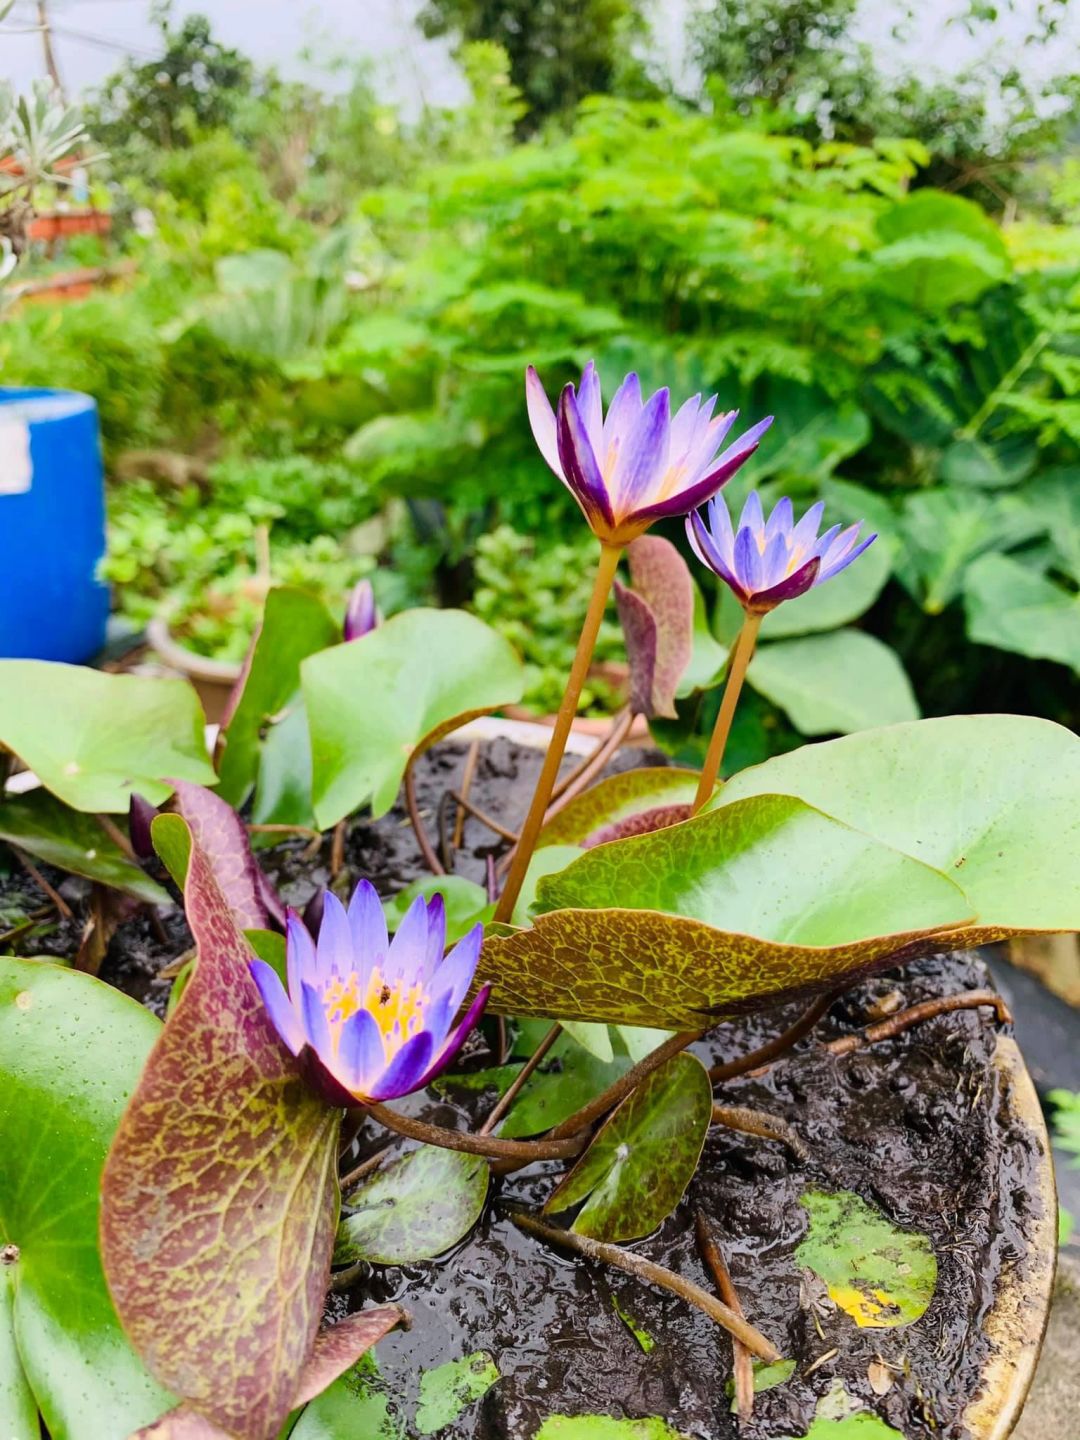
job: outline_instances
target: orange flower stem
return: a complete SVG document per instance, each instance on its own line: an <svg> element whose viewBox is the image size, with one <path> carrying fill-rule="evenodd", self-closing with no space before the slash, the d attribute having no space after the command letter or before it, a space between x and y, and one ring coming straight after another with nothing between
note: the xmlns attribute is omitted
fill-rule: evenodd
<svg viewBox="0 0 1080 1440"><path fill-rule="evenodd" d="M597 637L623 547L602 542L594 586L565 691L528 814L521 831L510 870L493 918L497 922L507 923L512 916L549 804L595 646Z"/></svg>
<svg viewBox="0 0 1080 1440"><path fill-rule="evenodd" d="M728 674L718 716L709 745L691 813L696 814L712 795L718 778L735 711L749 664L753 654L763 615L748 612L731 653Z"/></svg>

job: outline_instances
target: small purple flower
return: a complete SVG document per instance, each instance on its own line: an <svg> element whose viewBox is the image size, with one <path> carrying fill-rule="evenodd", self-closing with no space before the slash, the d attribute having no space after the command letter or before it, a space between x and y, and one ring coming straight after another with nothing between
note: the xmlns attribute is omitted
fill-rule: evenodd
<svg viewBox="0 0 1080 1440"><path fill-rule="evenodd" d="M819 537L818 530L825 507L817 501L796 525L790 498L781 498L766 522L758 493L752 491L745 504L735 532L725 500L718 495L708 503L708 525L698 510L686 517L687 536L698 558L728 585L748 613L762 614L826 581L844 569L877 538L873 533L859 541L860 521L844 530L837 524Z"/></svg>
<svg viewBox="0 0 1080 1440"><path fill-rule="evenodd" d="M712 497L754 452L773 417L762 420L725 449L720 449L739 413L732 411L713 417L716 395L702 403L700 393L690 399L671 417L669 389L663 387L643 402L638 375L630 372L616 392L604 418L599 379L593 362L588 362L577 390L569 383L562 392L555 414L533 366L526 370L527 407L534 437L547 464L572 492L595 534L606 544L627 544L657 520L684 514Z"/></svg>
<svg viewBox="0 0 1080 1440"><path fill-rule="evenodd" d="M483 987L459 1024L452 1024L474 977L480 954L482 926L477 924L444 959L446 920L442 896L415 899L391 943L377 892L367 879L359 882L347 911L335 894L327 890L317 943L295 911L289 910L287 929L288 995L273 968L261 960L250 961L250 969L274 1025L288 1049L302 1061L313 1084L330 1104L348 1106L391 1099L421 1088L452 1061L483 1010L491 987Z"/></svg>
<svg viewBox="0 0 1080 1440"><path fill-rule="evenodd" d="M361 638L376 628L378 620L374 591L370 580L364 578L355 585L348 599L344 620L343 633L344 641L350 642Z"/></svg>

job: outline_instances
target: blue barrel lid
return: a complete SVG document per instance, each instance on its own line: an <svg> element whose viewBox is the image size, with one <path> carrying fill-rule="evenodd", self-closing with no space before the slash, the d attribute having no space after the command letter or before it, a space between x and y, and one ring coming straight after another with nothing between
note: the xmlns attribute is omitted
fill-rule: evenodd
<svg viewBox="0 0 1080 1440"><path fill-rule="evenodd" d="M0 421L22 422L29 425L68 418L94 409L97 402L90 396L76 391L59 389L20 387L0 387Z"/></svg>

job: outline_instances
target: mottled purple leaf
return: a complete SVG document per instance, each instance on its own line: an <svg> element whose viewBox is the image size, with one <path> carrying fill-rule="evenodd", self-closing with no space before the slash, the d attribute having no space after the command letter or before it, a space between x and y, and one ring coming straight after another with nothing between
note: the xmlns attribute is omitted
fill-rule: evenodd
<svg viewBox="0 0 1080 1440"><path fill-rule="evenodd" d="M212 824L192 836L185 891L186 912L198 949L198 962L183 996L152 1051L109 1153L103 1181L101 1244L106 1277L120 1319L151 1373L204 1416L240 1440L271 1440L295 1401L296 1379L312 1351L326 1290L338 1208L336 1173L339 1114L321 1104L305 1087L295 1061L277 1037L247 967L252 953L200 837L220 838Z"/></svg>
<svg viewBox="0 0 1080 1440"><path fill-rule="evenodd" d="M273 899L276 920L283 908L271 885L262 874L252 853L245 824L235 810L212 791L186 782L175 781L175 809L188 825L194 841L209 862L221 891L229 905L239 930L268 928L270 907L264 902L264 895Z"/></svg>
<svg viewBox="0 0 1080 1440"><path fill-rule="evenodd" d="M615 581L617 606L624 631L631 674L631 706L637 714L675 718L675 698L678 683L691 658L693 646L694 586L689 570L675 546L658 536L641 536L629 546L627 553L631 576L630 589Z"/></svg>

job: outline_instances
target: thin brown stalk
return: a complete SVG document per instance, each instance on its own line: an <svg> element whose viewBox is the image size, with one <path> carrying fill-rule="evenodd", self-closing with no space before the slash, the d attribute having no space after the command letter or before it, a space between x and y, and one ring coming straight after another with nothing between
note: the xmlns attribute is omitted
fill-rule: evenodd
<svg viewBox="0 0 1080 1440"><path fill-rule="evenodd" d="M369 1156L352 1170L340 1178L339 1183L340 1190L343 1194L356 1187L360 1181L379 1168L383 1161L394 1148L395 1143L391 1142Z"/></svg>
<svg viewBox="0 0 1080 1440"><path fill-rule="evenodd" d="M73 912L68 904L23 851L18 847L9 844L10 849L29 876L35 881L62 917L69 920L73 918Z"/></svg>
<svg viewBox="0 0 1080 1440"><path fill-rule="evenodd" d="M730 1334L737 1337L755 1355L769 1363L777 1362L782 1357L773 1345L753 1326L731 1308L698 1285L634 1252L547 1224L530 1213L511 1211L509 1217L515 1225L550 1243L573 1251L592 1261L616 1267L646 1282L668 1290L701 1310Z"/></svg>
<svg viewBox="0 0 1080 1440"><path fill-rule="evenodd" d="M472 742L466 756L459 792L454 796L458 801L458 805L452 838L453 849L458 849L462 844L467 802L474 777L479 755L479 740Z"/></svg>
<svg viewBox="0 0 1080 1440"><path fill-rule="evenodd" d="M547 811L570 733L623 547L602 544L593 589L565 690L537 783L494 918L498 922L505 923L511 919Z"/></svg>
<svg viewBox="0 0 1080 1440"><path fill-rule="evenodd" d="M592 780L604 767L626 738L634 722L635 715L629 706L614 716L608 733L590 753L554 789L545 819L549 820L590 784Z"/></svg>
<svg viewBox="0 0 1080 1440"><path fill-rule="evenodd" d="M560 1023L555 1023L542 1039L534 1052L525 1062L504 1094L493 1108L478 1133L482 1135L490 1134L512 1106L522 1088L539 1065L561 1033Z"/></svg>
<svg viewBox="0 0 1080 1440"><path fill-rule="evenodd" d="M699 1248L707 1266L712 1274L722 1301L738 1316L745 1318L742 1306L725 1261L703 1211L698 1208L695 1213L695 1230ZM752 1418L754 1391L754 1377L751 1353L739 1338L732 1335L734 1392L738 1417L744 1424Z"/></svg>
<svg viewBox="0 0 1080 1440"><path fill-rule="evenodd" d="M578 1111L553 1129L549 1134L552 1141L574 1135L591 1125L622 1101L628 1095L655 1069L698 1039L700 1031L676 1033L659 1047L644 1058Z"/></svg>
<svg viewBox="0 0 1080 1440"><path fill-rule="evenodd" d="M546 1139L530 1141L507 1140L496 1137L446 1129L405 1116L379 1103L370 1102L366 1107L371 1116L386 1128L411 1139L466 1153L481 1155L498 1160L513 1160L528 1164L542 1160L573 1158L584 1148L586 1137L581 1135L560 1139Z"/></svg>
<svg viewBox="0 0 1080 1440"><path fill-rule="evenodd" d="M492 816L475 805L462 793L452 790L449 795L459 805L459 816L471 815L495 834L513 843L517 841L517 833L503 825Z"/></svg>
<svg viewBox="0 0 1080 1440"><path fill-rule="evenodd" d="M404 794L410 822L427 868L435 875L442 875L447 872L435 851L427 834L419 808L415 788L415 778L412 766L407 766L404 778Z"/></svg>
<svg viewBox="0 0 1080 1440"><path fill-rule="evenodd" d="M763 615L748 612L730 655L728 674L719 711L707 752L693 806L693 813L697 813L712 795L719 775L737 704L749 664L753 654Z"/></svg>
<svg viewBox="0 0 1080 1440"><path fill-rule="evenodd" d="M332 836L330 860L330 875L332 880L336 878L343 868L345 861L345 845L347 830L347 820L343 819L335 825Z"/></svg>
<svg viewBox="0 0 1080 1440"><path fill-rule="evenodd" d="M115 822L110 815L98 813L96 818L100 826L108 836L120 849L129 860L137 863L137 858L128 836Z"/></svg>
<svg viewBox="0 0 1080 1440"><path fill-rule="evenodd" d="M1011 1023L1013 1017L1004 999L997 993L987 989L933 999L915 1005L861 1031L830 1042L824 1048L836 1055L848 1054L864 1046L896 1037L916 1025L940 1015L956 1011L986 1006L994 1007L998 1024Z"/></svg>
<svg viewBox="0 0 1080 1440"><path fill-rule="evenodd" d="M277 834L301 836L321 843L322 837L319 831L307 826L272 823L247 824L246 828L249 834Z"/></svg>
<svg viewBox="0 0 1080 1440"><path fill-rule="evenodd" d="M809 1153L804 1143L787 1122L770 1114L749 1107L713 1105L711 1123L739 1132L778 1142L790 1149L802 1161L809 1159Z"/></svg>
<svg viewBox="0 0 1080 1440"><path fill-rule="evenodd" d="M815 1028L842 991L836 990L820 997L786 1030L772 1040L739 1058L713 1066L709 1073L713 1085L728 1081L770 1064L788 1051Z"/></svg>

